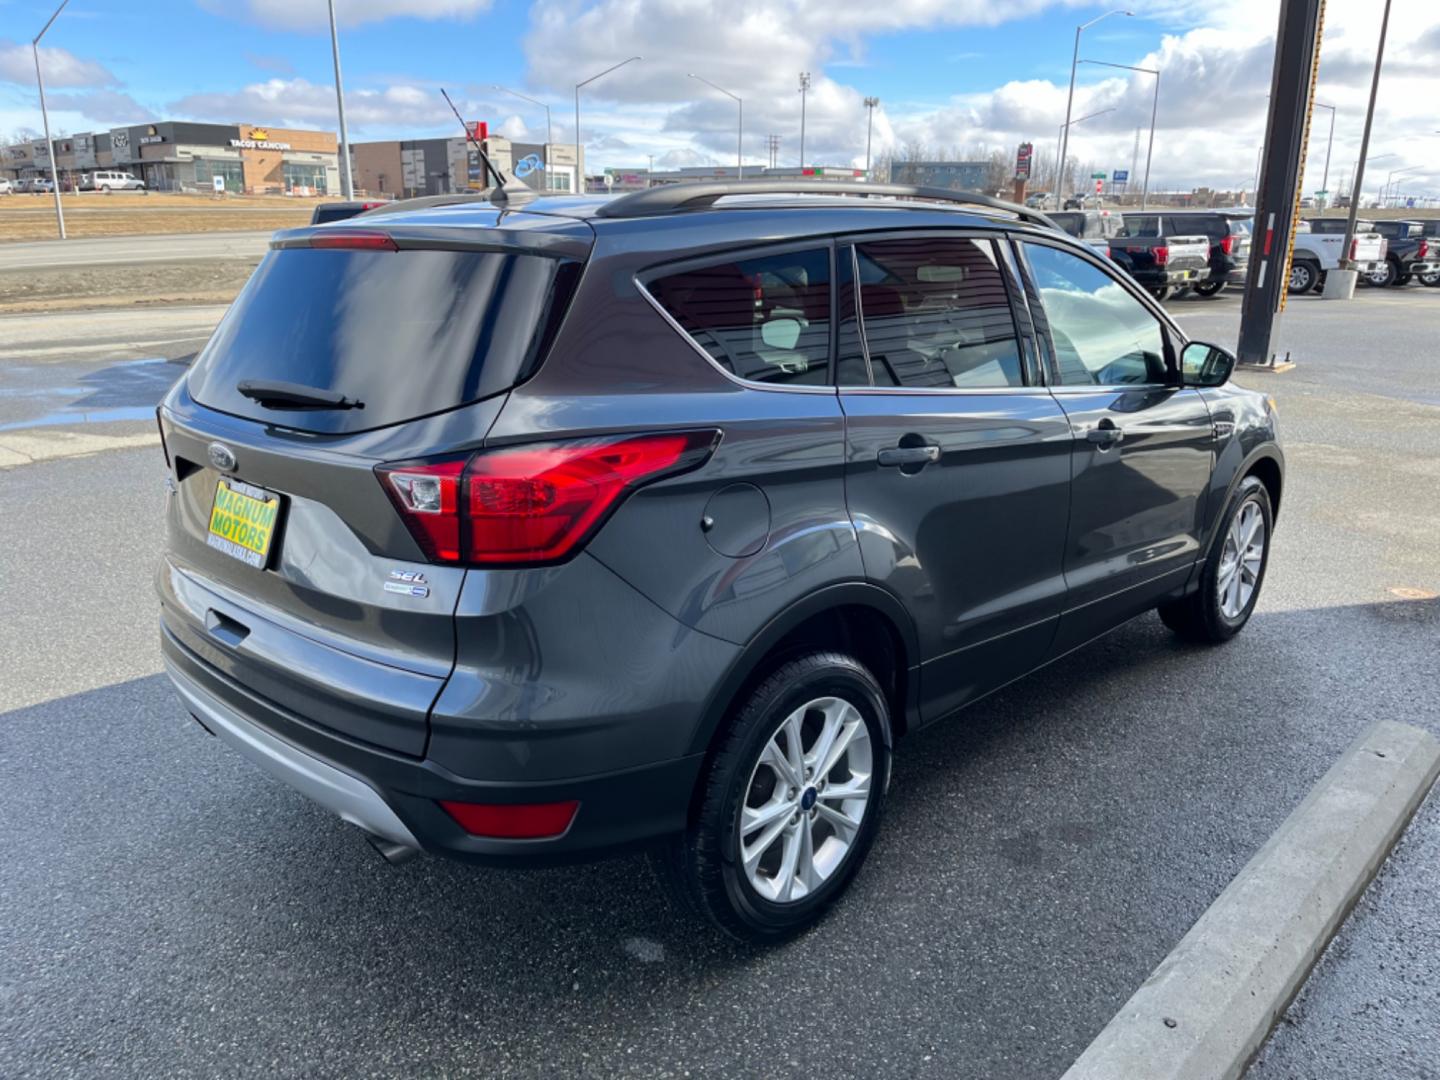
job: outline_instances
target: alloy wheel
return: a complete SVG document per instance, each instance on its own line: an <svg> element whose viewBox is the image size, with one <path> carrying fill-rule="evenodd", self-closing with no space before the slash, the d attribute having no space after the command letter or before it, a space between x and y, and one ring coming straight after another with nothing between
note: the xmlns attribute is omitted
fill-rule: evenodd
<svg viewBox="0 0 1440 1080"><path fill-rule="evenodd" d="M1246 501L1232 519L1221 555L1216 582L1217 596L1220 608L1225 617L1232 620L1238 618L1250 602L1258 585L1266 545L1266 530L1264 517L1259 504L1252 499Z"/></svg>
<svg viewBox="0 0 1440 1080"><path fill-rule="evenodd" d="M747 881L760 897L775 904L795 903L810 895L839 870L856 842L870 801L874 755L869 730L857 707L840 697L821 697L804 704L786 716L766 741L749 779L738 816L739 860Z"/></svg>

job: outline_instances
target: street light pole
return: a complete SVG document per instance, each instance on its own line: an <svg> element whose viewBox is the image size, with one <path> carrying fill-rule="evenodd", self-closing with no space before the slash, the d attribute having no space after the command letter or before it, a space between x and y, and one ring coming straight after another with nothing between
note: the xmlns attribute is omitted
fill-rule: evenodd
<svg viewBox="0 0 1440 1080"><path fill-rule="evenodd" d="M800 132L799 157L800 168L803 170L805 166L805 155L804 151L805 139L806 105L806 100L811 83L811 75L807 72L802 72L799 76L800 91L802 99L802 106Z"/></svg>
<svg viewBox="0 0 1440 1080"><path fill-rule="evenodd" d="M880 102L878 97L870 96L864 98L864 105L867 109L867 134L865 171L867 180L871 179L870 175L871 165L871 154L874 110Z"/></svg>
<svg viewBox="0 0 1440 1080"><path fill-rule="evenodd" d="M743 179L743 102L741 98L733 93L694 73L690 73L689 77L697 80L731 98L737 103L737 179Z"/></svg>
<svg viewBox="0 0 1440 1080"><path fill-rule="evenodd" d="M1391 5L1391 0L1385 0L1375 62L1360 151L1351 188L1350 204L1345 237L1341 251L1340 268L1347 270L1355 269L1349 255L1352 249L1365 167L1381 73Z"/></svg>
<svg viewBox="0 0 1440 1080"><path fill-rule="evenodd" d="M1156 118L1158 107L1158 92L1160 81L1160 70L1093 60L1084 60L1078 62L1151 74L1155 77L1154 93L1152 101L1152 116L1142 196L1141 209L1146 209L1148 204L1148 190L1153 152Z"/></svg>
<svg viewBox="0 0 1440 1080"><path fill-rule="evenodd" d="M339 150L342 185L344 198L351 201L354 197L354 190L349 151L348 135L344 104L340 57L334 0L328 0L328 5L336 88L340 143Z"/></svg>
<svg viewBox="0 0 1440 1080"><path fill-rule="evenodd" d="M1057 203L1063 205L1059 201L1063 197L1059 189L1063 187L1065 162L1068 151L1068 130L1071 123L1080 38L1083 30L1112 15L1121 14L1133 18L1133 12L1122 9L1116 9L1105 13L1083 24L1079 25L1076 29L1065 121L1060 152L1060 158L1057 164Z"/></svg>
<svg viewBox="0 0 1440 1080"><path fill-rule="evenodd" d="M1330 165L1331 152L1333 148L1333 137L1336 114L1336 107L1318 102L1314 102L1315 107L1331 110L1331 118L1327 143L1327 150L1321 188L1325 193L1326 206L1329 204L1328 173Z"/></svg>
<svg viewBox="0 0 1440 1080"><path fill-rule="evenodd" d="M1388 201L1392 196L1392 182L1394 177L1409 172L1414 171L1422 167L1417 165L1394 170L1387 175L1387 180L1385 184L1381 189L1379 197L1380 206L1384 207Z"/></svg>
<svg viewBox="0 0 1440 1080"><path fill-rule="evenodd" d="M575 147L577 178L577 194L584 194L584 172L582 160L580 121L580 89L585 86L626 65L644 58L637 55L615 64L594 76L575 84Z"/></svg>
<svg viewBox="0 0 1440 1080"><path fill-rule="evenodd" d="M511 95L536 105L544 109L547 117L547 146L553 144L553 129L551 119L551 110L549 105L531 97L497 84L493 84L494 89Z"/></svg>
<svg viewBox="0 0 1440 1080"><path fill-rule="evenodd" d="M52 189L56 214L59 239L63 240L67 238L59 185L57 157L48 122L48 110L46 102L38 48L41 39L67 4L68 0L62 2L32 41L32 49L34 57L46 145L51 167Z"/></svg>

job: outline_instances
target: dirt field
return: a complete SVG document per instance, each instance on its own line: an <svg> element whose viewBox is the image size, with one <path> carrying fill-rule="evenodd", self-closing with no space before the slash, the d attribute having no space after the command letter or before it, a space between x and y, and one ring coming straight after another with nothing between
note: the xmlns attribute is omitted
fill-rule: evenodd
<svg viewBox="0 0 1440 1080"><path fill-rule="evenodd" d="M67 235L78 238L159 233L175 233L288 228L307 224L319 199L276 196L227 196L220 200L206 195L118 193L85 193L61 195ZM57 233L52 195L18 194L0 197L0 243L54 239Z"/></svg>
<svg viewBox="0 0 1440 1080"><path fill-rule="evenodd" d="M241 259L225 259L166 264L146 264L120 267L79 267L44 269L0 275L0 315L180 304L230 303L252 273L257 261Z"/></svg>

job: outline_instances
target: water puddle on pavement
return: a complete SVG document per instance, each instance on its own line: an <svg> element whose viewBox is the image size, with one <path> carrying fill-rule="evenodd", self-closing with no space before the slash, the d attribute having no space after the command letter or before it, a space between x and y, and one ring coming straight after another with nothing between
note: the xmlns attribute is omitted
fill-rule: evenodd
<svg viewBox="0 0 1440 1080"><path fill-rule="evenodd" d="M189 356L181 360L150 358L99 363L28 365L7 368L0 364L0 432L153 420L157 403L188 365Z"/></svg>

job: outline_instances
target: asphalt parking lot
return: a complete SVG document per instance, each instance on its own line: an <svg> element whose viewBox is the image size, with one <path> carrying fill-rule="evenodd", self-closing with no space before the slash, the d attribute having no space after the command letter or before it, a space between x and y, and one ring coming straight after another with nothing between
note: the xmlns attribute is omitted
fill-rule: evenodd
<svg viewBox="0 0 1440 1080"><path fill-rule="evenodd" d="M570 869L500 873L423 858L396 869L381 862L354 830L266 779L188 720L160 673L152 591L163 466L153 445L75 450L74 439L148 437L148 419L96 411L150 408L193 347L194 320L82 353L32 327L22 344L0 319L0 447L50 445L0 469L0 820L10 823L6 873L0 876L0 1074L7 1076L627 1076L1058 1077L1360 731L1378 716L1440 730L1440 402L1433 357L1440 330L1440 290L1411 287L1339 303L1292 300L1281 334L1299 365L1287 374L1242 373L1239 381L1274 394L1290 471L1264 596L1246 634L1219 650L1182 646L1150 615L901 746L885 828L852 894L822 926L783 948L757 953L719 943L676 915L639 856ZM1434 903L1440 813L1433 796L1252 1072L1261 1077L1434 1076L1440 959ZM1238 297L1169 305L1194 335L1234 346Z"/></svg>

